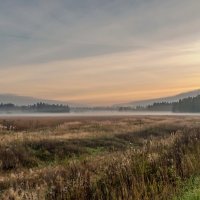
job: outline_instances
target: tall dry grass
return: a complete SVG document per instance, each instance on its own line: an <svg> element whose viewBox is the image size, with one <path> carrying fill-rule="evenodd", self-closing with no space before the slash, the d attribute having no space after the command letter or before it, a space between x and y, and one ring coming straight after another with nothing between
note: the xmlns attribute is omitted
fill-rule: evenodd
<svg viewBox="0 0 200 200"><path fill-rule="evenodd" d="M117 127L115 123L121 121L121 127L133 124L137 126L142 122L135 119L126 118L128 119L114 119L112 127L112 120L100 120L98 126L98 119L90 124L88 121L72 122L65 122L52 129L52 134L59 135L60 138L49 139L50 133L43 138L32 140L17 140L8 144L1 144L0 149L1 174L0 185L2 199L32 199L63 200L67 199L80 200L114 199L125 200L133 199L140 200L163 200L172 199L179 191L183 182L191 176L199 174L200 166L200 136L199 119L192 120L183 118L179 119L173 118L148 118L144 120L142 126L131 131L129 126L123 133L115 131L108 134L107 129L108 125L111 131ZM69 127L77 125L79 128L75 132L81 131L83 127L88 127L87 131L92 134L92 132L99 133L103 131L105 134L79 138L65 138L61 139L62 134L56 134L61 130L68 130ZM67 162L57 162L58 160L63 161L67 159Z"/></svg>

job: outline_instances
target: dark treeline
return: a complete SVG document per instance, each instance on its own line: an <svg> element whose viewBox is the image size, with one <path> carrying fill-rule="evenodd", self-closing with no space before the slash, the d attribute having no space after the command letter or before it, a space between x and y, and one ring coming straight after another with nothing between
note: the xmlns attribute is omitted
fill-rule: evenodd
<svg viewBox="0 0 200 200"><path fill-rule="evenodd" d="M29 113L36 112L44 112L61 113L66 113L70 112L70 109L68 105L50 104L48 104L40 102L32 105L24 106L18 106L11 103L5 104L1 103L0 106L0 112L31 112Z"/></svg>
<svg viewBox="0 0 200 200"><path fill-rule="evenodd" d="M167 111L178 112L195 113L200 112L200 95L196 97L189 97L172 103L166 102L155 103L151 105L145 106L141 106L133 107L129 106L119 107L110 107L112 106L104 107L71 107L71 108L67 105L52 104L40 103L35 104L26 106L18 106L10 103L6 104L0 104L0 112L31 112L29 113L35 112L39 112L43 113L47 112L56 113L67 113L71 111L74 112L85 112L106 111L121 111L119 112L128 111L126 112L137 111L139 112L144 111L150 111L165 112Z"/></svg>
<svg viewBox="0 0 200 200"><path fill-rule="evenodd" d="M166 111L172 111L173 105L174 104L166 102L163 102L159 103L155 103L151 105L145 106L138 106L134 108L135 107L119 107L119 111L159 111L157 112L161 111L159 112Z"/></svg>
<svg viewBox="0 0 200 200"><path fill-rule="evenodd" d="M180 102L173 103L173 106L172 111L175 112L190 112L195 113L200 112L200 95L196 96L198 97L191 97L180 100L178 101Z"/></svg>
<svg viewBox="0 0 200 200"><path fill-rule="evenodd" d="M146 110L147 109L149 111L172 111L173 105L173 103L163 102L159 103L155 103L152 105L147 106Z"/></svg>
<svg viewBox="0 0 200 200"><path fill-rule="evenodd" d="M131 107L131 106L111 107L77 107L71 108L71 111L76 112L83 112L106 111L111 111L130 112L154 111L157 112L168 112L166 111L173 112L192 112L190 113L196 112L200 112L200 95L196 97L190 97L180 100L177 102L158 102L151 105L143 106Z"/></svg>
<svg viewBox="0 0 200 200"><path fill-rule="evenodd" d="M119 111L166 111L179 112L192 113L196 113L200 112L200 95L199 95L195 97L190 97L182 99L177 102L170 102L172 103L167 102L155 103L151 105L145 106L144 107L140 106L135 108L131 107L121 107L120 106Z"/></svg>

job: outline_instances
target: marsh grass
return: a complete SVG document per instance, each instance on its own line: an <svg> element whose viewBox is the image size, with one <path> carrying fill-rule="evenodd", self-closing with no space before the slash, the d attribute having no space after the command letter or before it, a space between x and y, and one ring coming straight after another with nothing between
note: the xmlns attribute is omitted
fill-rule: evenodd
<svg viewBox="0 0 200 200"><path fill-rule="evenodd" d="M199 119L162 117L144 117L143 119L135 117L135 118L94 119L72 120L56 119L56 122L46 128L46 130L42 124L43 130L37 128L29 132L19 132L13 131L5 133L8 143L1 143L0 148L0 181L1 199L5 200L9 199L56 200L94 200L116 200L130 200L134 199L139 200L168 200L181 193L183 184L192 176L198 176L200 172L200 136ZM20 137L13 139L14 135L20 133ZM43 121L39 123L47 125L47 119ZM86 132L89 133L81 137L81 134ZM65 137L68 133L70 137ZM76 137L71 136L76 133ZM48 122L51 124L52 119Z"/></svg>

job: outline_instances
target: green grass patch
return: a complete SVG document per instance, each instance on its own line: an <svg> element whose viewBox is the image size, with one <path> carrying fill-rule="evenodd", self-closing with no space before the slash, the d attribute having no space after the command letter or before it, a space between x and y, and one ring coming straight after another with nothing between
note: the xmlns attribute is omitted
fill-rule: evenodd
<svg viewBox="0 0 200 200"><path fill-rule="evenodd" d="M180 196L174 198L174 200L200 200L200 177L194 177L190 179L189 180L185 185L183 188L183 189Z"/></svg>

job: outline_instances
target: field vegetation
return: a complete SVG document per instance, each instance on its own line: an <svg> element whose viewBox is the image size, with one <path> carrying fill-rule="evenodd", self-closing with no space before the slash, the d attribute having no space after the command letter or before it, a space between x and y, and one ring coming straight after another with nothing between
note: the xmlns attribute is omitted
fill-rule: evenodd
<svg viewBox="0 0 200 200"><path fill-rule="evenodd" d="M196 117L156 116L149 116L121 117L76 117L72 118L56 117L1 118L0 121L0 199L7 200L29 199L34 200L125 200L159 200L198 199L200 194L199 190L200 156L200 118Z"/></svg>

